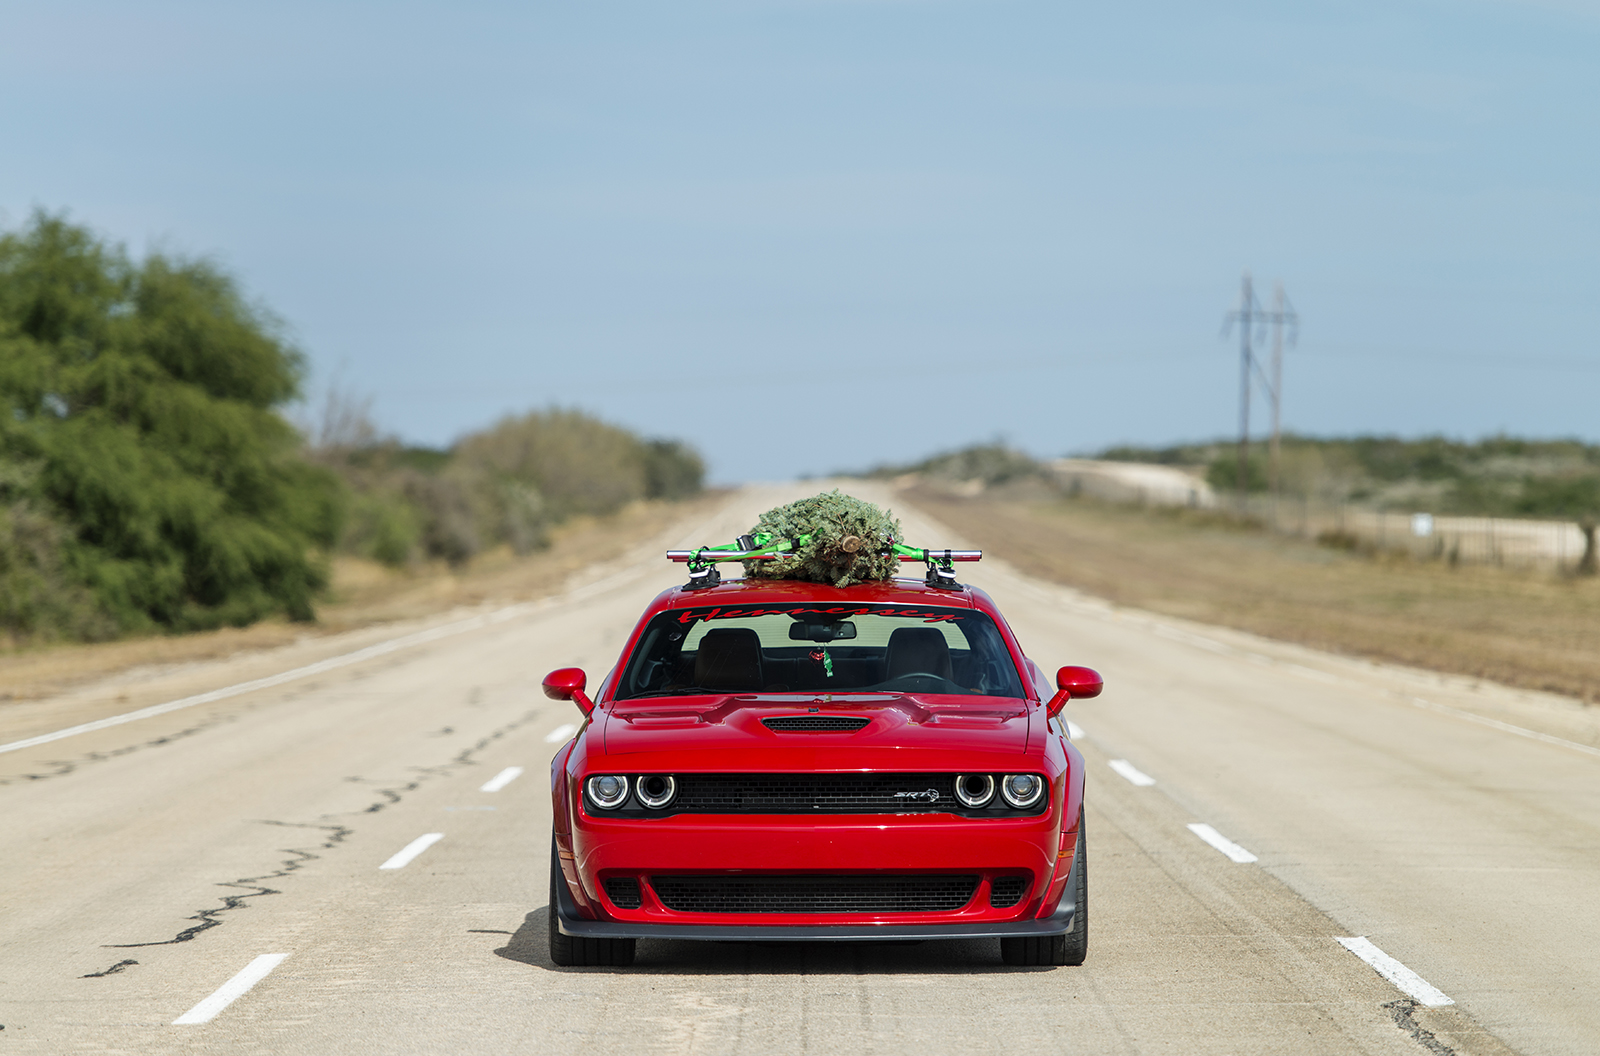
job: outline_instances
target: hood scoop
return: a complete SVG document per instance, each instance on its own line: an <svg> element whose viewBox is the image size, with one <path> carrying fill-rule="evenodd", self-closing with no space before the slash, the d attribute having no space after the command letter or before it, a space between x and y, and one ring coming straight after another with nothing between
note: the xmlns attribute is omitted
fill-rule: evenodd
<svg viewBox="0 0 1600 1056"><path fill-rule="evenodd" d="M768 717L761 720L763 725L776 732L855 732L870 724L871 719L867 717L817 714Z"/></svg>

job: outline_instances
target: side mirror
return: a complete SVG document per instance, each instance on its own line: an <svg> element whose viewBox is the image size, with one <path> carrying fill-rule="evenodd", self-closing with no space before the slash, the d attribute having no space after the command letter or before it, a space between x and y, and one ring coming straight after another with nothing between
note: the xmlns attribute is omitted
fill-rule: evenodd
<svg viewBox="0 0 1600 1056"><path fill-rule="evenodd" d="M1085 699L1097 696L1102 692L1104 683L1099 673L1087 667L1069 665L1059 669L1057 675L1058 692L1047 705L1048 714L1052 717L1059 713L1070 699Z"/></svg>
<svg viewBox="0 0 1600 1056"><path fill-rule="evenodd" d="M582 668L563 668L550 672L541 685L546 696L555 700L570 700L576 704L585 716L591 715L594 707L593 701L585 695L586 676Z"/></svg>

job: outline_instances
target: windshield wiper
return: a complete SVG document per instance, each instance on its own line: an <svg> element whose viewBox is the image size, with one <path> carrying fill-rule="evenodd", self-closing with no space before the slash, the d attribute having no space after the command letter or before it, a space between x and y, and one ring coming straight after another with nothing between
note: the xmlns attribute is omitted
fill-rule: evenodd
<svg viewBox="0 0 1600 1056"><path fill-rule="evenodd" d="M620 699L629 700L663 696L711 695L724 693L722 690L714 690L698 686L681 686L641 692Z"/></svg>

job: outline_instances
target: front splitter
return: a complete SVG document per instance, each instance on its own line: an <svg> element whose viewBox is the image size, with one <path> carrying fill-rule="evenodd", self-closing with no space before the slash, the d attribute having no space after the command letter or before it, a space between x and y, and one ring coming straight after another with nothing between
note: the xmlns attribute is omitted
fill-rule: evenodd
<svg viewBox="0 0 1600 1056"><path fill-rule="evenodd" d="M581 917L566 884L558 875L553 885L557 904L550 907L561 933L576 937L627 939L652 938L712 941L793 942L839 941L844 942L922 941L926 940L1037 937L1065 934L1071 928L1076 905L1065 897L1051 917L1017 921L961 923L957 924L782 926L671 925L589 920ZM1076 892L1076 872L1079 863L1074 861L1065 890Z"/></svg>

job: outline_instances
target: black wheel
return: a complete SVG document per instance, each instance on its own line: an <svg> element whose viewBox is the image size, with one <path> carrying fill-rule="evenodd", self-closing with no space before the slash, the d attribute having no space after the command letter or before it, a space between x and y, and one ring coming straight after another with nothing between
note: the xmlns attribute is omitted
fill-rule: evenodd
<svg viewBox="0 0 1600 1056"><path fill-rule="evenodd" d="M1015 966L1082 965L1087 955L1087 912L1086 845L1084 820L1081 807L1074 861L1076 875L1075 890L1075 910L1071 926L1065 934L1053 936L1006 938L1001 939L1001 950L1004 963Z"/></svg>
<svg viewBox="0 0 1600 1056"><path fill-rule="evenodd" d="M547 913L550 957L557 966L630 966L635 959L636 939L590 938L566 935L560 931L557 920L558 884L563 884L556 848L552 839L549 904Z"/></svg>

